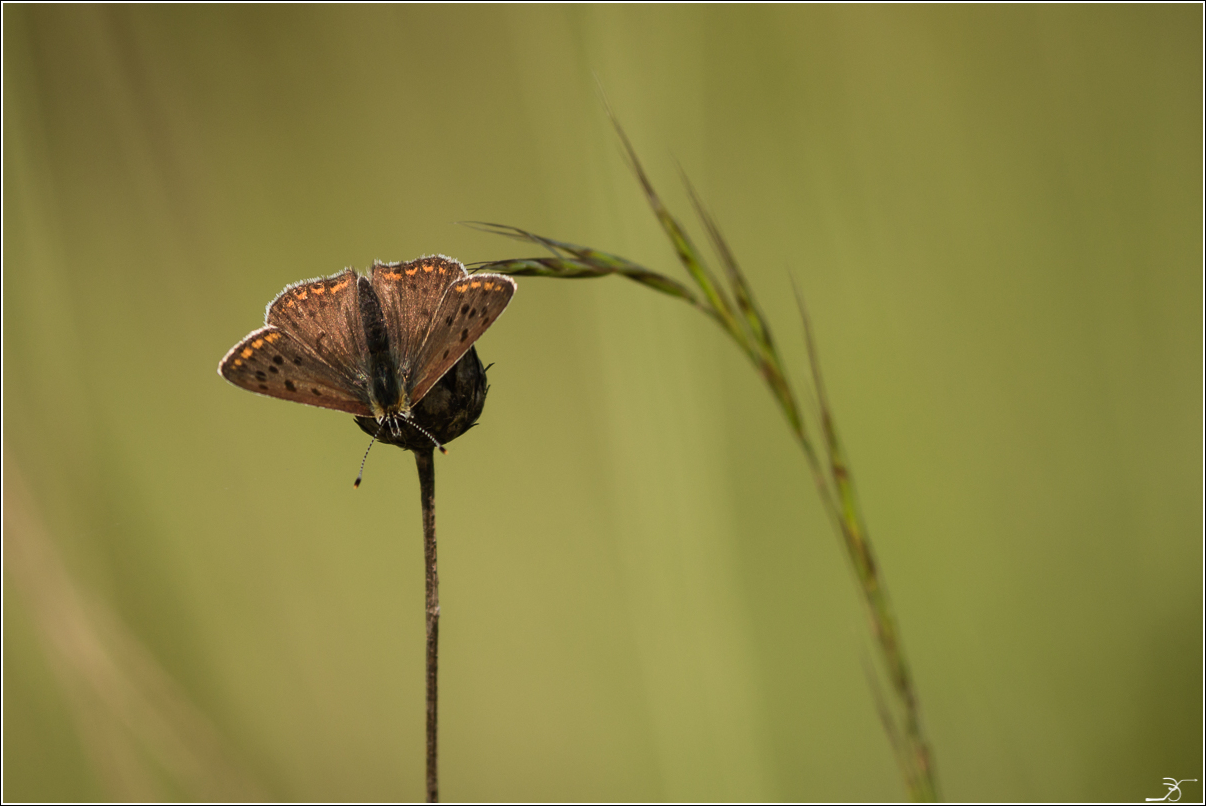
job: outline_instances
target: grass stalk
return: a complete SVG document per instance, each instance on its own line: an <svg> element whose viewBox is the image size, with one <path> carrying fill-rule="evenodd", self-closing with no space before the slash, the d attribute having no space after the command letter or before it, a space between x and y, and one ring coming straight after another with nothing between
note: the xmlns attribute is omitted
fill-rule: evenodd
<svg viewBox="0 0 1206 806"><path fill-rule="evenodd" d="M804 326L810 375L818 405L824 457L817 449L792 390L768 323L757 305L744 274L713 219L687 181L689 196L723 270L726 289L655 191L628 138L608 107L608 112L628 161L654 214L698 292L649 268L609 253L541 236L507 225L467 222L471 227L538 245L551 253L551 257L497 261L481 266L483 270L514 275L577 279L618 275L684 301L714 320L728 334L756 368L770 390L804 454L823 505L845 547L865 605L881 665L890 683L891 699L883 698L877 688L872 692L911 797L915 800L936 800L937 790L929 744L921 723L919 702L900 638L898 626L856 497L853 477L839 439L835 420L826 395L813 331L798 290L796 296Z"/></svg>

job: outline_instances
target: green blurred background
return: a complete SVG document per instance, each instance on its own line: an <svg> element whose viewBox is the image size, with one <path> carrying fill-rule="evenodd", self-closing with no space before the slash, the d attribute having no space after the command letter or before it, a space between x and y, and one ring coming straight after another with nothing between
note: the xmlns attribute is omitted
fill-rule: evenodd
<svg viewBox="0 0 1206 806"><path fill-rule="evenodd" d="M804 391L803 337L790 289L794 274L810 305L831 397L914 671L944 797L983 800L1136 800L1164 795L1161 779L1202 776L1202 7L4 7L4 799L421 799L423 790L423 573L418 491L412 456L385 446L373 450L361 490L350 486L367 441L346 415L254 397L221 381L215 365L289 281L440 251L468 262L535 255L536 250L455 225L460 220L496 221L613 252L684 278L623 161L594 89L596 72L667 203L687 218L678 161L721 221ZM769 392L720 329L684 305L628 282L525 279L506 316L478 344L493 386L481 425L436 460L441 582L441 773L445 800L879 800L906 796L864 672L875 653L847 562Z"/></svg>

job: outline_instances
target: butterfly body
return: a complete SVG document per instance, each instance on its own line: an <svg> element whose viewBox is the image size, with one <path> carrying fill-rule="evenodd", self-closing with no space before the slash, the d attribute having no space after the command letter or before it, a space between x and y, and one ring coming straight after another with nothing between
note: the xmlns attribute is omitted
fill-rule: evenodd
<svg viewBox="0 0 1206 806"><path fill-rule="evenodd" d="M285 288L267 307L264 327L252 332L228 352L218 367L219 374L235 385L256 393L341 411L397 426L399 420L406 420L429 390L459 361L509 303L516 286L511 278L495 274L469 275L458 261L442 256L430 256L406 263L374 263L367 277L349 268L338 274L297 283Z"/></svg>
<svg viewBox="0 0 1206 806"><path fill-rule="evenodd" d="M370 407L375 418L379 421L388 416L410 414L411 406L403 391L401 367L397 365L389 343L388 332L380 303L369 279L365 277L358 277L358 289L360 316L363 329L368 360L368 386Z"/></svg>

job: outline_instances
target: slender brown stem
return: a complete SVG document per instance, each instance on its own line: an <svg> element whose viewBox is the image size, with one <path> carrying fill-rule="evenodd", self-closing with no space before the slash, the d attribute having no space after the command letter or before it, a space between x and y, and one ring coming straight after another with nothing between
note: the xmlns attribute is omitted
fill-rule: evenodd
<svg viewBox="0 0 1206 806"><path fill-rule="evenodd" d="M438 661L438 628L439 612L435 525L435 482L433 449L414 450L420 484L424 537L426 578L426 801L432 803L438 802L437 745Z"/></svg>

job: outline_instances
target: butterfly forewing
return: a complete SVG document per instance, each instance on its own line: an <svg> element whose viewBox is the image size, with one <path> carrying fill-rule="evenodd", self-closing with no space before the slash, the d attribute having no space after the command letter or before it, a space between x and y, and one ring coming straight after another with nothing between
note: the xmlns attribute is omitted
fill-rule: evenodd
<svg viewBox="0 0 1206 806"><path fill-rule="evenodd" d="M411 373L417 353L430 327L432 318L446 290L454 282L468 275L465 269L458 261L442 256L429 256L405 263L374 263L371 272L372 286L378 297L389 335L390 349L399 372L404 376Z"/></svg>
<svg viewBox="0 0 1206 806"><path fill-rule="evenodd" d="M417 404L427 392L467 351L504 310L514 294L515 282L510 277L494 274L481 274L466 277L453 283L445 292L424 341L415 358L412 371L404 374L404 389L411 406Z"/></svg>
<svg viewBox="0 0 1206 806"><path fill-rule="evenodd" d="M348 386L365 383L367 376L366 352L357 294L357 273L350 268L326 278L302 282L286 288L268 307L265 323L288 333L307 347L333 369L340 373Z"/></svg>
<svg viewBox="0 0 1206 806"><path fill-rule="evenodd" d="M273 326L268 326L250 334L230 351L220 364L219 373L234 385L259 394L364 416L372 415L364 386L349 385L341 372L322 361L294 336Z"/></svg>

